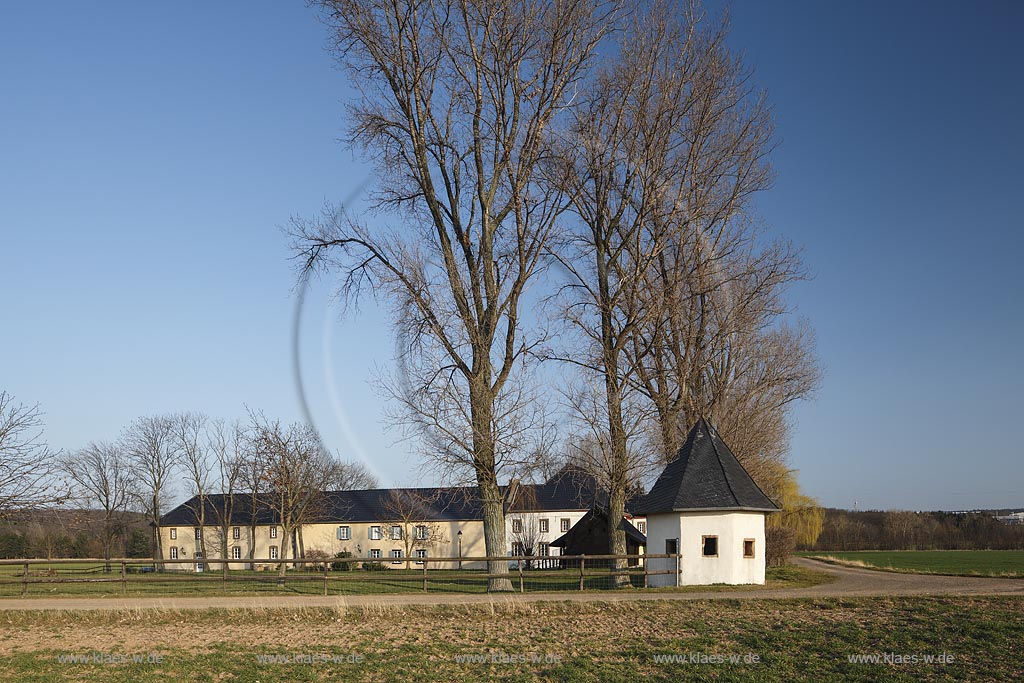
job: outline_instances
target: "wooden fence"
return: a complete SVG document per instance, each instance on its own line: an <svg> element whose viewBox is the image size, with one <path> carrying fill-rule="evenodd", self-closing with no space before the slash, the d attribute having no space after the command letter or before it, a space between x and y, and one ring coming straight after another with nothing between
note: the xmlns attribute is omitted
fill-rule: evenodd
<svg viewBox="0 0 1024 683"><path fill-rule="evenodd" d="M225 592L269 587L310 593L316 584L322 584L322 594L382 593L390 590L450 592L512 590L520 592L612 589L627 586L647 588L652 575L679 574L680 555L647 554L643 555L591 555L540 557L534 556L370 558L253 558L235 559L207 558L189 561L116 558L56 559L0 559L0 595L60 594L131 592L176 594L200 591ZM508 567L508 573L493 573L483 569L465 569L460 565L475 563L487 566L496 561ZM650 569L648 559L674 559L674 569ZM230 569L230 565L266 566L268 571ZM497 587L495 579L508 579ZM283 575L279 572L282 563L287 568ZM615 560L621 560L622 567L615 568ZM389 570L388 564L403 566Z"/></svg>

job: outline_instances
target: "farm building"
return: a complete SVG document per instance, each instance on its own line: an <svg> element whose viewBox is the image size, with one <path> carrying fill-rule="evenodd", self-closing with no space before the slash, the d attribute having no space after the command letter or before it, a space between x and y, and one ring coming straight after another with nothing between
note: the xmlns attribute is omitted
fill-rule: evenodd
<svg viewBox="0 0 1024 683"><path fill-rule="evenodd" d="M668 464L648 494L639 505L636 514L646 516L648 554L680 554L678 573L651 576L651 586L710 584L763 584L765 580L765 517L779 509L760 489L711 425L702 417L690 431L676 458ZM650 569L675 570L676 559L648 559Z"/></svg>

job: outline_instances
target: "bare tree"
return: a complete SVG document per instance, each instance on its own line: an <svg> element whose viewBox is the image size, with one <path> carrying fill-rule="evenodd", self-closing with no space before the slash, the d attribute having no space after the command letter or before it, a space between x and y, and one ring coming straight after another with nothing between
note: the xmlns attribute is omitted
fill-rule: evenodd
<svg viewBox="0 0 1024 683"><path fill-rule="evenodd" d="M414 489L391 489L383 501L381 515L379 520L388 539L392 541L401 541L407 570L410 566L414 552L420 549L428 551L432 547L449 542L443 525L430 519L437 518L433 511L437 503L437 497Z"/></svg>
<svg viewBox="0 0 1024 683"><path fill-rule="evenodd" d="M59 465L56 453L48 447L42 436L42 419L39 407L15 403L14 397L5 391L0 391L0 518L16 510L64 502L68 496L67 488L58 479Z"/></svg>
<svg viewBox="0 0 1024 683"><path fill-rule="evenodd" d="M600 70L575 112L574 123L560 148L560 162L554 166L554 183L563 183L581 227L567 230L552 242L552 255L568 278L561 292L567 303L560 316L574 325L576 343L560 358L580 368L585 386L569 399L577 418L587 424L590 462L602 474L609 496L609 546L616 555L626 553L626 537L617 522L624 514L627 489L636 466L629 438L643 433L636 428L643 420L634 366L628 362L628 351L640 327L657 323L658 308L650 304L649 273L656 268L666 244L665 230L685 182L681 172L687 163L687 151L682 134L687 118L687 92L701 64L702 45L685 21L678 20L675 5L659 4L635 16L623 32L617 57ZM593 380L603 385L599 395L587 384Z"/></svg>
<svg viewBox="0 0 1024 683"><path fill-rule="evenodd" d="M655 267L645 271L648 315L637 328L628 347L632 376L657 412L657 431L664 459L672 460L690 427L702 416L710 419L757 480L760 462L782 459L786 446L789 404L810 394L820 377L813 352L813 334L805 324L786 326L784 291L789 284L807 277L796 251L782 241L765 243L751 210L750 197L771 186L772 172L767 156L773 147L774 130L766 97L751 86L751 73L727 47L728 19L708 19L694 2L675 15L680 38L676 59L681 71L676 106L682 116L673 127L674 156L672 191L657 216L662 243Z"/></svg>
<svg viewBox="0 0 1024 683"><path fill-rule="evenodd" d="M335 459L331 463L328 486L329 490L342 491L369 489L379 488L379 482L373 474L364 464L358 462Z"/></svg>
<svg viewBox="0 0 1024 683"><path fill-rule="evenodd" d="M257 455L265 464L264 475L266 482L267 498L276 514L282 531L282 543L279 568L280 575L284 577L290 545L293 558L302 555L301 528L317 517L324 500L324 493L330 480L332 460L325 450L315 429L306 424L295 424L284 426L279 422L254 415L252 428L253 442Z"/></svg>
<svg viewBox="0 0 1024 683"><path fill-rule="evenodd" d="M119 445L106 442L94 442L70 456L63 462L66 475L73 484L75 497L87 506L98 505L102 513L100 532L107 572L109 572L114 541L125 534L125 515L137 495L134 478L126 455Z"/></svg>
<svg viewBox="0 0 1024 683"><path fill-rule="evenodd" d="M334 48L363 96L352 108L352 140L380 161L382 172L378 206L404 218L400 227L379 230L334 213L319 223L295 225L296 248L306 268L340 270L345 294L353 296L367 283L396 306L396 327L407 356L401 360L419 371L398 387L412 424L428 433L434 456L446 469L475 477L483 507L485 543L489 554L500 554L505 542L499 474L499 413L523 406L507 400L509 383L538 339L525 332L520 309L527 286L540 270L543 247L562 204L538 182L538 172L548 154L545 143L551 123L570 102L576 82L607 27L611 7L599 1L543 3L512 0L427 2L419 0L324 0L319 3L333 32ZM498 577L490 582L490 589L511 589L509 580ZM488 571L507 574L507 564L494 562ZM429 363L413 358L423 352Z"/></svg>
<svg viewBox="0 0 1024 683"><path fill-rule="evenodd" d="M170 493L172 476L176 472L178 460L173 430L174 424L172 417L162 416L140 417L130 425L123 435L120 446L127 454L137 485L137 494L144 513L152 525L154 538L155 558L160 560L164 557L162 540L158 530L164 502Z"/></svg>
<svg viewBox="0 0 1024 683"><path fill-rule="evenodd" d="M206 416L196 413L183 413L171 417L171 429L179 465L185 476L186 485L192 495L187 505L191 510L195 518L199 532L199 547L202 558L208 558L207 543L206 519L213 466L211 461L212 447L207 431L208 423Z"/></svg>
<svg viewBox="0 0 1024 683"><path fill-rule="evenodd" d="M236 499L244 482L248 465L247 456L248 438L240 422L227 423L222 420L215 420L208 425L207 438L213 459L213 477L217 483L219 494L211 508L214 514L219 532L221 558L228 559L231 528L236 508ZM253 542L249 548L255 548ZM255 509L252 517L255 519Z"/></svg>

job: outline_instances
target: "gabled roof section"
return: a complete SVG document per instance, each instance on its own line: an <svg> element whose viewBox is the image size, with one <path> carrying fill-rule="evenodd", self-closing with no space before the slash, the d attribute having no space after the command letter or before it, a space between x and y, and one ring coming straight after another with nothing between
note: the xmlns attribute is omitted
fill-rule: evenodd
<svg viewBox="0 0 1024 683"><path fill-rule="evenodd" d="M553 548L578 547L594 537L606 541L608 532L608 510L600 506L595 506L575 524L566 533L550 543ZM648 539L635 526L624 518L620 518L618 527L625 533L627 540L645 547Z"/></svg>
<svg viewBox="0 0 1024 683"><path fill-rule="evenodd" d="M779 509L756 484L715 430L705 419L701 418L691 430L676 458L668 464L649 493L638 507L638 514L652 514L681 511L725 510L774 511Z"/></svg>

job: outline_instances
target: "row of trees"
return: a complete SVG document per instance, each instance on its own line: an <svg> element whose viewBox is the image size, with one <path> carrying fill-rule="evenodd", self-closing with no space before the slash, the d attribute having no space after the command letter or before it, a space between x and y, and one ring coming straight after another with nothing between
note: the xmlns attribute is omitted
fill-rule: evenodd
<svg viewBox="0 0 1024 683"><path fill-rule="evenodd" d="M185 492L201 533L201 551L206 558L213 542L221 557L228 557L229 526L236 510L270 509L278 519L287 541L282 549L282 559L303 554L301 527L319 513L324 491L376 487L376 478L361 464L342 461L327 451L315 430L306 423L285 424L254 412L245 421L228 422L193 413L141 417L129 425L115 441L96 441L70 453L55 452L44 443L40 408L17 403L9 393L0 391L0 517L59 505L96 509L90 528L96 534L103 557L109 560L115 547L125 540L131 524L140 512L153 529L180 493ZM160 534L153 533L153 556L165 557ZM249 539L255 539L255 515L248 515L252 520Z"/></svg>
<svg viewBox="0 0 1024 683"><path fill-rule="evenodd" d="M817 550L912 550L947 549L1024 549L1024 525L1009 525L998 520L991 514L980 512L963 513L896 511L855 511L826 509L824 517L822 532L813 544L800 544L805 548Z"/></svg>
<svg viewBox="0 0 1024 683"><path fill-rule="evenodd" d="M476 484L482 501L487 553L502 555L506 538L499 480L525 475L539 460L552 459L552 430L539 400L551 360L566 371L560 393L574 426L564 454L600 476L609 493L612 519L622 514L628 492L654 466L673 458L687 430L701 415L710 419L770 496L793 482L784 464L790 404L812 392L819 379L810 327L787 323L786 287L807 276L796 251L761 232L750 199L773 182L768 155L775 143L769 106L740 59L727 47L728 20L709 18L697 2L529 1L322 0L319 4L340 61L361 93L351 106L350 142L380 164L375 207L393 222L370 221L333 206L315 220L295 220L292 233L304 276L323 272L338 278L344 299L354 303L367 288L392 303L399 348L397 371L383 383L402 408L397 420L415 430L444 478ZM623 554L625 536L612 524L612 548ZM509 588L499 576L490 588ZM508 571L495 562L491 574Z"/></svg>

